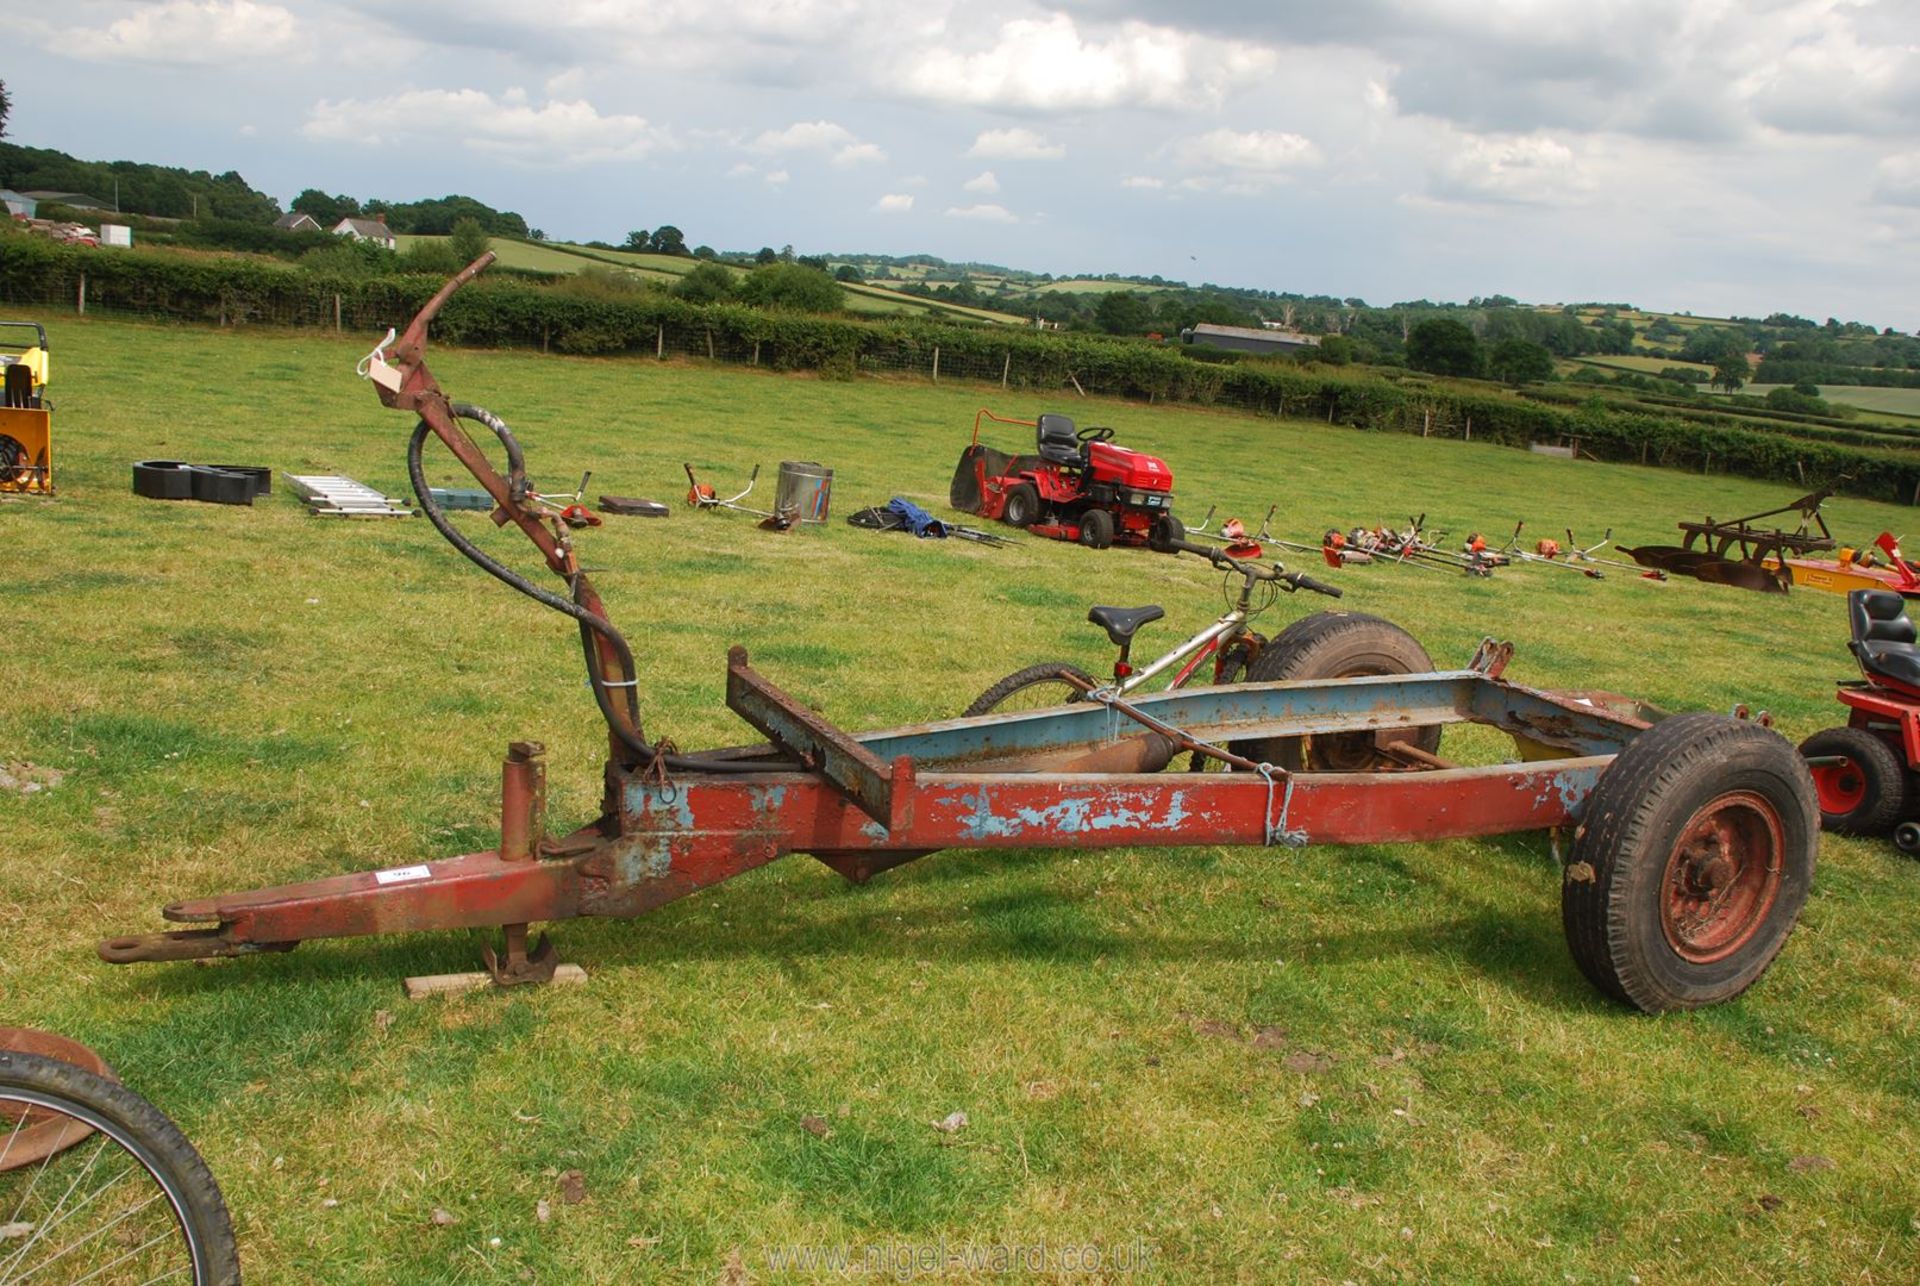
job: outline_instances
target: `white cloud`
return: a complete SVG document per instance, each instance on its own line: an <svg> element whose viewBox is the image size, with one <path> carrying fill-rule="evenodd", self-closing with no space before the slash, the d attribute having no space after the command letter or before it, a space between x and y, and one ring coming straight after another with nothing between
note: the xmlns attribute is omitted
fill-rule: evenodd
<svg viewBox="0 0 1920 1286"><path fill-rule="evenodd" d="M1298 134L1278 131L1237 131L1219 129L1183 140L1175 145L1174 152L1183 163L1198 168L1226 170L1249 174L1278 175L1320 161L1320 151L1312 141Z"/></svg>
<svg viewBox="0 0 1920 1286"><path fill-rule="evenodd" d="M726 171L726 177L733 178L750 177L757 172L756 167L750 163L742 161L735 164Z"/></svg>
<svg viewBox="0 0 1920 1286"><path fill-rule="evenodd" d="M1000 189L1000 184L992 170L987 170L965 182L962 186L965 191L987 194L997 193Z"/></svg>
<svg viewBox="0 0 1920 1286"><path fill-rule="evenodd" d="M1071 15L1055 13L1043 19L1017 19L1003 24L992 48L971 54L943 48L925 54L904 72L903 87L908 93L942 102L1043 111L1063 111L1133 105L1161 108L1217 103L1227 89L1257 76L1272 63L1270 51L1236 40L1219 40L1137 21L1126 21L1108 38L1083 37Z"/></svg>
<svg viewBox="0 0 1920 1286"><path fill-rule="evenodd" d="M1035 131L1022 127L985 130L978 135L966 154L968 157L1023 160L1040 159L1058 159L1066 155L1066 147L1051 142Z"/></svg>
<svg viewBox="0 0 1920 1286"><path fill-rule="evenodd" d="M768 172L765 176L765 183L777 187L785 184L791 179L788 171L784 169L779 169Z"/></svg>
<svg viewBox="0 0 1920 1286"><path fill-rule="evenodd" d="M988 203L961 207L952 207L946 210L946 216L986 222L1011 223L1017 222L1017 217L1001 205Z"/></svg>
<svg viewBox="0 0 1920 1286"><path fill-rule="evenodd" d="M169 0L144 6L103 28L78 28L55 32L47 44L64 56L90 61L130 61L181 64L227 65L247 58L282 55L294 48L297 32L293 13L279 5L255 3L251 0Z"/></svg>
<svg viewBox="0 0 1920 1286"><path fill-rule="evenodd" d="M749 146L752 150L769 153L797 151L822 151L844 148L859 142L853 133L837 123L825 120L797 122L782 130L767 130L758 135Z"/></svg>
<svg viewBox="0 0 1920 1286"><path fill-rule="evenodd" d="M1592 185L1579 168L1573 149L1545 134L1509 138L1468 138L1434 173L1430 187L1434 195L1444 199L1469 202L1540 203L1564 200L1578 195Z"/></svg>
<svg viewBox="0 0 1920 1286"><path fill-rule="evenodd" d="M873 207L873 211L881 213L904 213L911 210L914 204L914 197L910 194L887 194L880 197Z"/></svg>
<svg viewBox="0 0 1920 1286"><path fill-rule="evenodd" d="M1165 182L1158 177L1135 175L1126 177L1121 180L1121 186L1133 189L1157 190L1165 188Z"/></svg>
<svg viewBox="0 0 1920 1286"><path fill-rule="evenodd" d="M797 122L781 130L765 130L746 145L750 150L765 154L832 152L832 164L844 166L885 161L887 155L878 145L862 141L849 130L835 122L822 119L809 122Z"/></svg>
<svg viewBox="0 0 1920 1286"><path fill-rule="evenodd" d="M457 141L476 151L521 162L571 164L635 159L672 144L669 134L639 116L601 114L587 101L554 101L535 108L519 90L509 90L498 99L480 90L413 90L379 100L322 101L312 108L301 132L309 139L379 145L420 137Z"/></svg>
<svg viewBox="0 0 1920 1286"><path fill-rule="evenodd" d="M1920 207L1920 152L1910 152L1886 157L1877 164L1873 199L1884 204Z"/></svg>

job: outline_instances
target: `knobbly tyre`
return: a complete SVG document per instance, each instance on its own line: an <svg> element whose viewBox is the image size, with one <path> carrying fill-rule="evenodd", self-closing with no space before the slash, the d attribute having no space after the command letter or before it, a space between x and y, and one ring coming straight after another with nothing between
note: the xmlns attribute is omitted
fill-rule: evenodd
<svg viewBox="0 0 1920 1286"><path fill-rule="evenodd" d="M756 744L687 754L641 730L635 656L582 569L568 528L539 500L515 436L496 414L447 399L425 364L427 326L450 296L493 261L489 253L452 278L422 309L388 354L384 344L363 364L385 405L420 417L407 452L419 495L426 439L442 441L533 544L566 593L541 588L472 545L431 502L425 515L473 563L577 624L591 687L610 736L601 817L567 836L545 834L545 759L537 742L512 742L504 764L501 840L496 848L423 864L173 903L162 914L185 929L105 940L98 950L108 962L164 961L288 950L305 939L501 925L507 945L488 965L500 984L550 979L553 949L527 950L529 924L582 916L633 917L792 853L809 853L854 883L939 850L1375 844L1567 828L1574 834L1561 879L1564 929L1576 963L1604 993L1648 1011L1705 1005L1739 995L1763 973L1789 936L1813 879L1818 818L1810 772L1788 743L1761 726L1717 715L1678 715L1650 723L1622 698L1532 690L1501 678L1512 648L1488 643L1465 669L1299 682L1251 682L1124 697L1103 689L1075 705L848 734L760 675L739 646L727 655L726 703L766 739ZM1367 772L1288 769L1266 745L1351 733L1421 742L1430 729L1471 721L1511 735L1522 761L1465 767L1431 752ZM462 419L488 428L507 456L502 475L462 429ZM1182 750L1212 757L1234 771L1159 773Z"/></svg>

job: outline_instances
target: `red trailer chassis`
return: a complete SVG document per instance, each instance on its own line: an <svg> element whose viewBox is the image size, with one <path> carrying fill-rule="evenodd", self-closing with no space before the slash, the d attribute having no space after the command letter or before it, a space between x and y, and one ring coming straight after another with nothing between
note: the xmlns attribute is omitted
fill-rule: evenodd
<svg viewBox="0 0 1920 1286"><path fill-rule="evenodd" d="M687 755L641 736L633 658L578 563L568 529L540 505L511 432L488 412L448 401L424 365L426 325L455 290L491 262L488 254L450 281L370 369L385 405L421 416L408 456L414 473L427 435L444 441L496 501L495 521L518 524L571 591L566 597L532 587L469 546L461 550L492 573L579 621L590 679L611 737L601 818L564 838L545 834L545 759L538 743L513 742L505 759L500 846L441 861L174 903L161 914L186 929L104 940L98 951L108 962L161 961L287 950L305 939L502 925L507 947L488 967L502 984L552 977L551 949L527 950L529 924L585 916L634 916L793 853L809 853L854 882L941 849L1368 844L1578 827L1563 873L1563 912L1576 961L1601 990L1647 1010L1712 1003L1738 993L1760 976L1789 934L1812 876L1816 819L1808 770L1782 739L1759 726L1717 716L1678 716L1649 724L1641 707L1520 687L1499 677L1512 649L1486 646L1465 671L1197 688L1121 700L1102 690L1076 705L849 735L756 673L740 647L728 653L727 704L767 740L754 745ZM1371 732L1383 749L1378 772L1285 772L1258 756L1273 738ZM1513 736L1523 762L1460 767L1394 739L1393 731L1464 722L1487 724ZM503 477L456 421L485 423L506 446L510 468ZM1180 749L1201 751L1236 772L1159 772ZM458 547L463 541L430 505L426 513Z"/></svg>

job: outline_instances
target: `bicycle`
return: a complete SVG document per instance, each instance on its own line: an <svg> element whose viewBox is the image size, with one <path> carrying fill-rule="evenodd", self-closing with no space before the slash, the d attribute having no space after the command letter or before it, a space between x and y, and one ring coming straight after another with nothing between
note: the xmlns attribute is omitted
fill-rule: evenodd
<svg viewBox="0 0 1920 1286"><path fill-rule="evenodd" d="M1164 691L1193 685L1206 660L1213 660L1212 683L1290 681L1432 671L1432 661L1414 637L1384 619L1360 613L1319 612L1295 621L1270 640L1249 628L1251 622L1276 604L1279 595L1304 589L1338 599L1344 591L1274 562L1270 567L1232 557L1217 548L1176 540L1169 549L1199 555L1241 582L1238 594L1218 621L1137 670L1129 655L1136 630L1166 615L1161 606L1090 608L1087 620L1102 627L1119 651L1111 682L1104 687L1072 662L1048 661L1016 670L991 686L963 711L967 718L1009 708L1056 706L1085 700L1096 688L1123 698L1173 671ZM1388 749L1396 742L1430 756L1439 747L1439 727L1267 739L1233 746L1234 753L1290 770L1367 771L1408 752ZM1196 750L1190 767L1197 772L1221 762Z"/></svg>
<svg viewBox="0 0 1920 1286"><path fill-rule="evenodd" d="M63 1061L22 1052L0 1051L0 1283L189 1281L198 1286L224 1285L241 1280L232 1223L215 1180L188 1140L163 1113L125 1086Z"/></svg>

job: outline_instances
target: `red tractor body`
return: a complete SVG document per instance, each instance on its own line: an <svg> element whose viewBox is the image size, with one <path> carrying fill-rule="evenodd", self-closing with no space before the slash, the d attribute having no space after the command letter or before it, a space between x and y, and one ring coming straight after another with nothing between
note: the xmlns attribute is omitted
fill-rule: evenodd
<svg viewBox="0 0 1920 1286"><path fill-rule="evenodd" d="M1842 684L1836 696L1849 710L1848 724L1814 734L1799 747L1811 770L1824 828L1846 834L1875 835L1892 830L1897 847L1911 855L1920 855L1920 826L1912 818L1920 802L1920 647L1902 595L1891 589L1855 589L1849 593L1850 648L1861 668L1863 679Z"/></svg>
<svg viewBox="0 0 1920 1286"><path fill-rule="evenodd" d="M950 489L950 502L955 508L1026 529L1037 535L1103 548L1113 544L1156 544L1181 538L1182 532L1173 514L1173 475L1162 459L1111 443L1112 429L1077 430L1067 416L1047 414L1034 421L1009 420L982 409L976 417L974 437L957 466ZM1030 455L1008 455L978 442L982 419L1035 428L1036 452Z"/></svg>

